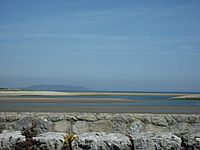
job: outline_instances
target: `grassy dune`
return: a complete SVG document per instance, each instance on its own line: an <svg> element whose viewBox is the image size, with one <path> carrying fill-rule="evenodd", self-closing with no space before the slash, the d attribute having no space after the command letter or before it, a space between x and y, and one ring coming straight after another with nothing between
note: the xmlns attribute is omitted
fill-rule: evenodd
<svg viewBox="0 0 200 150"><path fill-rule="evenodd" d="M189 94L187 95L179 96L173 97L173 99L180 100L200 100L200 94Z"/></svg>

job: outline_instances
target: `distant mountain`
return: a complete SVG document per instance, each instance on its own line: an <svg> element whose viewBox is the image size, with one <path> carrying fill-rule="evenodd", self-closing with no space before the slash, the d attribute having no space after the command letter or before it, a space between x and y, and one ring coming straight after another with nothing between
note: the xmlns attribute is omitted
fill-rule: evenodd
<svg viewBox="0 0 200 150"><path fill-rule="evenodd" d="M22 88L22 90L34 90L49 91L81 91L79 92L83 91L81 92L86 91L91 91L91 90L85 87L77 86L61 85L33 85L33 86Z"/></svg>

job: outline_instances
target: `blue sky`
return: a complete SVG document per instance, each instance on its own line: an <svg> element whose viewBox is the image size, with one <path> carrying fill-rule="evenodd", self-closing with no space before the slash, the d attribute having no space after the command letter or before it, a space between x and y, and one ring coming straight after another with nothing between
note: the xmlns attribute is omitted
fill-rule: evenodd
<svg viewBox="0 0 200 150"><path fill-rule="evenodd" d="M124 1L120 0L61 0L57 1L53 0L16 0L12 1L0 0L0 87L22 87L37 84L52 84L79 85L98 90L124 90L167 91L200 91L200 14L200 0L171 0L165 1L159 0L149 1L137 0L139 1L129 0Z"/></svg>

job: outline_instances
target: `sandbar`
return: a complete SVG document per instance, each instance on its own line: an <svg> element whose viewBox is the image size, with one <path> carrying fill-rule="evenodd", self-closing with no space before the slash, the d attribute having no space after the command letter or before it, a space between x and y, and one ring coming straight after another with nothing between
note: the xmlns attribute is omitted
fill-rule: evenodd
<svg viewBox="0 0 200 150"><path fill-rule="evenodd" d="M185 100L189 99L200 100L200 94L187 94L189 95L185 95L173 97L173 99L178 99L182 100L187 99Z"/></svg>
<svg viewBox="0 0 200 150"><path fill-rule="evenodd" d="M0 96L124 96L124 95L128 96L147 95L152 96L150 95L161 96L183 96L187 94L182 93L161 93L145 92L146 93L140 92L65 92L47 91L0 91Z"/></svg>

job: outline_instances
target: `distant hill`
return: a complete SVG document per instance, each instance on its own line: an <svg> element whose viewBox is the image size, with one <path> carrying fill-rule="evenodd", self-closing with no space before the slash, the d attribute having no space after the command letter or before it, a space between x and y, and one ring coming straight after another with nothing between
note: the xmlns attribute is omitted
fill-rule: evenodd
<svg viewBox="0 0 200 150"><path fill-rule="evenodd" d="M20 89L25 90L34 90L49 91L81 91L79 92L83 91L81 92L86 91L91 91L91 90L85 87L80 86L76 86L62 85L33 85L33 86L22 88Z"/></svg>
<svg viewBox="0 0 200 150"><path fill-rule="evenodd" d="M0 87L0 91L19 91L21 89L13 88L6 88Z"/></svg>

